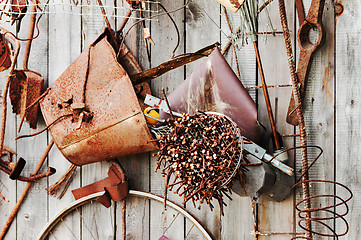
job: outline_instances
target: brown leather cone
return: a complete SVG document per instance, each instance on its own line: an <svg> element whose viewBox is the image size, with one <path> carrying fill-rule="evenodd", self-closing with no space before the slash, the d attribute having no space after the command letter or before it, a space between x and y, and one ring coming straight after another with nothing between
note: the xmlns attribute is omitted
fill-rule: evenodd
<svg viewBox="0 0 361 240"><path fill-rule="evenodd" d="M82 165L153 150L157 148L156 143L148 142L152 139L135 92L127 73L117 61L115 52L108 40L110 31L105 31L89 48L85 50L53 84L50 91L41 102L41 109L46 123L51 124L60 117L65 116L51 126L50 132L56 144L65 157L71 162L77 165ZM92 116L89 121L80 122L74 121L73 115L79 110ZM84 95L84 85L86 85L86 90Z"/></svg>
<svg viewBox="0 0 361 240"><path fill-rule="evenodd" d="M257 110L254 102L232 70L217 47L210 55L191 75L168 96L168 99L172 110L182 113L185 112L194 114L197 109L201 111L212 111L221 113L226 115L236 122L241 131L242 135L257 143L261 140L262 129L257 120ZM166 118L167 114L161 111L160 118Z"/></svg>

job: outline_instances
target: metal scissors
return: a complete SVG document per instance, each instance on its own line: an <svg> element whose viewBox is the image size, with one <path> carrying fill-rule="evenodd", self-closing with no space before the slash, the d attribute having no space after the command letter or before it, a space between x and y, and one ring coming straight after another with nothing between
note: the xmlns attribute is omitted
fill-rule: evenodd
<svg viewBox="0 0 361 240"><path fill-rule="evenodd" d="M301 96L304 96L305 88L314 53L322 44L325 37L325 32L322 26L322 16L325 0L312 0L307 16L305 16L305 12L303 2L302 0L295 0L296 6L299 22L299 28L297 36L298 41L300 49L299 60L297 70L297 74ZM295 110L300 106L295 106L294 97L292 94L286 121L291 124L297 126L298 122ZM311 42L310 37L310 31L315 29L318 33L318 37L316 42Z"/></svg>

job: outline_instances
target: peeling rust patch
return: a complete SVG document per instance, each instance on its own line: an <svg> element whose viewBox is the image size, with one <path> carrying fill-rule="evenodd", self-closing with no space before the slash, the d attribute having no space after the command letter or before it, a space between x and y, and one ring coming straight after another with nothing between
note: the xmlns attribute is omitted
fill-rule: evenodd
<svg viewBox="0 0 361 240"><path fill-rule="evenodd" d="M326 95L326 99L330 101L332 104L333 102L333 96L331 90L330 92L329 80L331 64L330 62L329 65L325 68L325 72L323 80L323 89Z"/></svg>
<svg viewBox="0 0 361 240"><path fill-rule="evenodd" d="M337 1L335 4L335 11L336 17L338 17L343 14L344 10L344 7L341 1Z"/></svg>

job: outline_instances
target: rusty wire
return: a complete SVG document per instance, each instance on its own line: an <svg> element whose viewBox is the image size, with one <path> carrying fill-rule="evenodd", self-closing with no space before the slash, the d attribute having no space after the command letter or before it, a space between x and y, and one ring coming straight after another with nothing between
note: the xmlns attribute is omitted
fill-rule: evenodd
<svg viewBox="0 0 361 240"><path fill-rule="evenodd" d="M294 205L298 215L299 219L297 224L305 233L296 232L292 233L263 232L259 231L257 222L255 222L255 228L254 235L257 236L286 235L295 235L290 240L303 239L313 240L312 236L315 235L326 237L333 237L336 239L347 234L349 230L349 224L345 217L349 212L348 202L352 199L353 195L352 191L345 185L335 181L315 179L302 180L305 174L307 174L311 168L320 158L323 153L323 149L321 147L314 145L310 145L306 146L299 146L286 149L274 155L272 159L267 162L271 161L279 155L285 152L291 151L304 148L314 148L320 151L308 167L306 167L297 181L290 189L290 191L305 184L332 184L335 188L338 187L346 191L349 196L345 198L335 194L322 194L310 195L306 199L305 197ZM315 201L325 199L330 199L331 205L315 207L305 207L302 209L301 205L307 202ZM341 220L345 227L344 232L340 233L337 232L333 221L336 221ZM322 232L313 228L310 229L303 224L307 222L311 223L312 228L317 223L329 232ZM345 211L341 213L337 209L344 206ZM317 216L325 212L328 215L324 217ZM255 212L254 206L252 208ZM310 214L312 217L308 217Z"/></svg>

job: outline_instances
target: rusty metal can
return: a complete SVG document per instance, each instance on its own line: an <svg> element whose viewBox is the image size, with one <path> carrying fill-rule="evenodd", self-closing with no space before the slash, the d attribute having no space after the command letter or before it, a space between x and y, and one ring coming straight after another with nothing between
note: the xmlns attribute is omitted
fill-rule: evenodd
<svg viewBox="0 0 361 240"><path fill-rule="evenodd" d="M82 165L116 158L133 154L155 150L157 146L152 140L151 134L149 130L133 86L126 71L116 60L116 53L109 40L113 36L107 29L89 48L84 51L52 85L50 91L41 102L41 110L47 125L52 124L50 132L58 148L69 161L77 165ZM79 110L78 106L83 106L83 110L92 115L90 120L79 123L73 117L75 110Z"/></svg>

